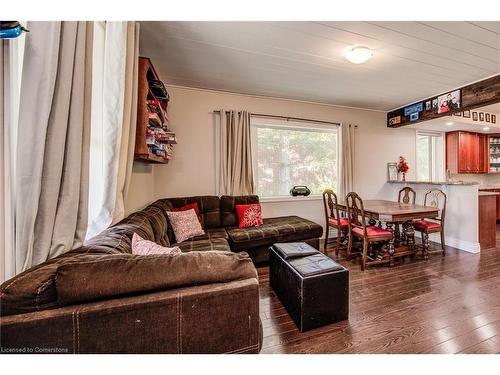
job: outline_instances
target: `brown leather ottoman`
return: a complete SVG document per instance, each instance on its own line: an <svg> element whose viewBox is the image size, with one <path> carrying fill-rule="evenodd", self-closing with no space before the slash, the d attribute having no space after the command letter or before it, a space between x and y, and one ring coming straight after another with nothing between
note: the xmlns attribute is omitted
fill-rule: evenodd
<svg viewBox="0 0 500 375"><path fill-rule="evenodd" d="M283 304L301 332L329 324L348 319L348 270L328 257L307 244L299 242L297 243L277 243L270 247L270 285Z"/></svg>

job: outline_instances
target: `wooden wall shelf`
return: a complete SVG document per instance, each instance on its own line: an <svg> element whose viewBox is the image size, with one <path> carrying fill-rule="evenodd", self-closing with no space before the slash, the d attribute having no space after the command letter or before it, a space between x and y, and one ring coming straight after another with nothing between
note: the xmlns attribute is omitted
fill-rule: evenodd
<svg viewBox="0 0 500 375"><path fill-rule="evenodd" d="M155 96L154 91L151 87L151 80L161 81L150 59L145 57L139 57L138 72L138 100L135 154L135 159L145 162L166 164L172 158L173 144L177 143L175 135L169 128L168 114L167 113L169 98L165 99L159 99Z"/></svg>

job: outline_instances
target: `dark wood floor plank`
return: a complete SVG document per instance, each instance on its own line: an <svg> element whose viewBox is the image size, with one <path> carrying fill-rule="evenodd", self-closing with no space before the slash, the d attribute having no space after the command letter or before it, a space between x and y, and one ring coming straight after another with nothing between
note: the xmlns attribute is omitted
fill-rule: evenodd
<svg viewBox="0 0 500 375"><path fill-rule="evenodd" d="M269 272L267 267L259 267L261 317L264 333L262 353L496 353L500 351L500 246L472 254L448 247L446 257L435 254L428 260L404 260L393 269L386 266L374 267L362 273L358 260L347 261L342 255L337 259L330 250L327 254L350 269L350 308L349 321L341 322L302 333L298 330L269 285ZM500 243L500 234L496 239Z"/></svg>

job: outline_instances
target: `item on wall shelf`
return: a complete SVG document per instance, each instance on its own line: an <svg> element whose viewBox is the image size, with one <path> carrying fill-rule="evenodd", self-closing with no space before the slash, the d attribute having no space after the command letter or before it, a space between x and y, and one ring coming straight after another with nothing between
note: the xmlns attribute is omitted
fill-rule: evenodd
<svg viewBox="0 0 500 375"><path fill-rule="evenodd" d="M457 112L457 113L452 114L455 116L462 116L462 113L461 112Z"/></svg>
<svg viewBox="0 0 500 375"><path fill-rule="evenodd" d="M438 109L438 99L436 98L432 100L432 109L433 111L437 111Z"/></svg>
<svg viewBox="0 0 500 375"><path fill-rule="evenodd" d="M483 112L479 112L479 121L484 121L484 113Z"/></svg>
<svg viewBox="0 0 500 375"><path fill-rule="evenodd" d="M406 160L403 156L399 156L399 161L397 165L398 172L402 173L402 181L406 181L406 173L408 172L409 168L409 166Z"/></svg>
<svg viewBox="0 0 500 375"><path fill-rule="evenodd" d="M451 111L455 111L461 108L461 90L456 90L442 95L437 97L438 103L438 113L446 113Z"/></svg>
<svg viewBox="0 0 500 375"><path fill-rule="evenodd" d="M401 116L396 116L389 119L389 124L391 125L395 125L401 123Z"/></svg>
<svg viewBox="0 0 500 375"><path fill-rule="evenodd" d="M486 122L490 122L490 114L489 113L485 113L485 120Z"/></svg>
<svg viewBox="0 0 500 375"><path fill-rule="evenodd" d="M432 102L433 101L429 100L425 102L425 110L428 111L432 109Z"/></svg>
<svg viewBox="0 0 500 375"><path fill-rule="evenodd" d="M478 113L476 112L472 112L472 117L473 121L478 121Z"/></svg>
<svg viewBox="0 0 500 375"><path fill-rule="evenodd" d="M311 192L309 188L306 186L294 186L290 191L290 195L295 197L296 196L309 196Z"/></svg>
<svg viewBox="0 0 500 375"><path fill-rule="evenodd" d="M470 118L471 116L470 110L466 110L462 112L464 118Z"/></svg>
<svg viewBox="0 0 500 375"><path fill-rule="evenodd" d="M491 123L496 124L496 115L492 114L491 117Z"/></svg>
<svg viewBox="0 0 500 375"><path fill-rule="evenodd" d="M17 21L0 21L0 39L13 39L18 37L24 32L28 32L30 31L26 29Z"/></svg>
<svg viewBox="0 0 500 375"><path fill-rule="evenodd" d="M169 95L162 81L158 80L150 79L152 80L148 80L150 90L151 90L156 99L167 102L168 103L170 99Z"/></svg>
<svg viewBox="0 0 500 375"><path fill-rule="evenodd" d="M387 162L388 174L388 181L397 181L398 177L398 164L395 162L389 162L388 164Z"/></svg>

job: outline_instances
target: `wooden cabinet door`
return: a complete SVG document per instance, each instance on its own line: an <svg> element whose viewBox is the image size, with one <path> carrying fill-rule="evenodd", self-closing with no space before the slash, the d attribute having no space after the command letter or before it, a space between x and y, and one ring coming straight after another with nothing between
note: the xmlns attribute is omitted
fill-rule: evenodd
<svg viewBox="0 0 500 375"><path fill-rule="evenodd" d="M458 158L458 132L447 132L446 135L446 168L449 172L454 174L459 173Z"/></svg>
<svg viewBox="0 0 500 375"><path fill-rule="evenodd" d="M469 166L470 166L469 172L474 173L478 173L479 171L479 135L476 133L469 133L469 142L470 162Z"/></svg>
<svg viewBox="0 0 500 375"><path fill-rule="evenodd" d="M469 133L463 132L459 132L458 137L459 138L458 145L458 173L468 173L470 169L470 138Z"/></svg>
<svg viewBox="0 0 500 375"><path fill-rule="evenodd" d="M479 157L478 173L488 173L488 159L489 155L488 150L488 136L484 134L479 134L478 137L479 138L478 143L478 159Z"/></svg>
<svg viewBox="0 0 500 375"><path fill-rule="evenodd" d="M496 198L496 203L497 201L496 208L496 219L499 220L500 220L500 195L497 195ZM500 193L500 189L499 189L495 191Z"/></svg>

